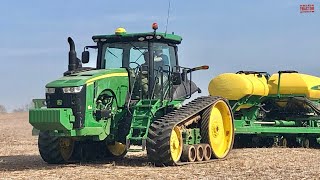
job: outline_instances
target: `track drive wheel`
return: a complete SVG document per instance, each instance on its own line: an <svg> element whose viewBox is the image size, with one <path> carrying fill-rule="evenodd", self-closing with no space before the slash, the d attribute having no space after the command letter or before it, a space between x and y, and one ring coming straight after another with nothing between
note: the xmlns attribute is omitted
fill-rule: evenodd
<svg viewBox="0 0 320 180"><path fill-rule="evenodd" d="M73 154L74 150L75 142L73 139L69 138L52 136L47 132L42 132L42 130L39 134L38 142L38 146L39 150L41 156L44 161L50 164L60 164L68 162L71 158Z"/></svg>
<svg viewBox="0 0 320 180"><path fill-rule="evenodd" d="M233 117L231 112L231 108L229 106L226 101L220 99L220 100L216 101L212 106L205 110L202 116L201 129L201 134L204 143L208 143L212 150L214 158L220 159L226 157L232 148L234 140L234 130Z"/></svg>
<svg viewBox="0 0 320 180"><path fill-rule="evenodd" d="M117 158L121 158L125 156L127 152L127 148L125 144L118 142L113 143L115 144L108 144L107 147L107 153L110 157Z"/></svg>

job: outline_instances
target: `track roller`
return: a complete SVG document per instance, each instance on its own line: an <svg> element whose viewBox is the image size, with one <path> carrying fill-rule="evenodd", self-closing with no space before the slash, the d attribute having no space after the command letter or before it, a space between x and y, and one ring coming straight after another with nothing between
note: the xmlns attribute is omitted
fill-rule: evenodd
<svg viewBox="0 0 320 180"><path fill-rule="evenodd" d="M181 157L181 161L186 162L194 162L196 160L197 156L196 150L195 146L191 145L184 145Z"/></svg>
<svg viewBox="0 0 320 180"><path fill-rule="evenodd" d="M209 144L201 144L203 148L203 160L206 161L210 160L212 155L212 150Z"/></svg>
<svg viewBox="0 0 320 180"><path fill-rule="evenodd" d="M196 160L198 161L202 161L204 157L204 153L203 146L200 144L196 145L195 144L196 152Z"/></svg>

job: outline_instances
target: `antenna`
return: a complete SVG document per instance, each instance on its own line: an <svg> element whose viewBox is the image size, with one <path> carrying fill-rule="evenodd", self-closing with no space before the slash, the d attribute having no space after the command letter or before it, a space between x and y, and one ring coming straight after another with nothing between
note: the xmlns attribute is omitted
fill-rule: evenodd
<svg viewBox="0 0 320 180"><path fill-rule="evenodd" d="M167 17L166 25L165 36L167 33L167 29L170 15L170 14L171 0L168 0L168 4L169 2L168 6Z"/></svg>

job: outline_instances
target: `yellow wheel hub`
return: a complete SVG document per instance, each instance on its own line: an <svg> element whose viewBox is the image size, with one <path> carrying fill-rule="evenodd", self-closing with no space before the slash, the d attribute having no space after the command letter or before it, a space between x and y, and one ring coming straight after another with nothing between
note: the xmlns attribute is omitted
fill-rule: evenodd
<svg viewBox="0 0 320 180"><path fill-rule="evenodd" d="M170 149L172 160L175 162L179 161L180 158L182 153L183 145L182 135L180 130L179 127L174 127L171 133L170 140Z"/></svg>
<svg viewBox="0 0 320 180"><path fill-rule="evenodd" d="M121 156L125 154L127 150L126 147L126 145L119 142L115 142L115 144L109 145L107 145L107 147L111 154L117 157Z"/></svg>
<svg viewBox="0 0 320 180"><path fill-rule="evenodd" d="M61 156L62 156L65 161L66 159L66 161L70 159L72 155L74 147L74 140L70 138L60 138L59 140L59 144Z"/></svg>
<svg viewBox="0 0 320 180"><path fill-rule="evenodd" d="M208 130L209 138L209 143L211 147L216 158L224 158L228 153L232 147L233 138L234 136L233 121L230 110L228 106L224 101L220 100L215 103L212 108L209 117L209 126Z"/></svg>

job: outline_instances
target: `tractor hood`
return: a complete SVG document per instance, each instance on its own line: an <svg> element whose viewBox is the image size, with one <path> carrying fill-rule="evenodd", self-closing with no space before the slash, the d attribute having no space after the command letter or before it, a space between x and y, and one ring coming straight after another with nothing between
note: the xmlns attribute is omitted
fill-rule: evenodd
<svg viewBox="0 0 320 180"><path fill-rule="evenodd" d="M124 68L118 68L116 69L107 69L93 70L76 73L66 76L63 77L57 80L51 82L46 85L47 88L62 87L74 87L81 86L83 85L92 83L98 80L110 77L121 76L128 76L128 71Z"/></svg>

